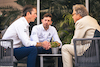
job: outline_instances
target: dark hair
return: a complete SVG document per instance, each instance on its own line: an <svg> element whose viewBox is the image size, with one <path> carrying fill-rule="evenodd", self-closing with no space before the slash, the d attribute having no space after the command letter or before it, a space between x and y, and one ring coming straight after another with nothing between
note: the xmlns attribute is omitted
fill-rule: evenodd
<svg viewBox="0 0 100 67"><path fill-rule="evenodd" d="M42 19L45 17L51 17L52 20L52 14L48 13L47 13L43 15Z"/></svg>
<svg viewBox="0 0 100 67"><path fill-rule="evenodd" d="M29 12L30 12L30 15L32 10L34 7L36 10L36 7L32 5L26 5L23 9L23 16L26 16L26 13Z"/></svg>

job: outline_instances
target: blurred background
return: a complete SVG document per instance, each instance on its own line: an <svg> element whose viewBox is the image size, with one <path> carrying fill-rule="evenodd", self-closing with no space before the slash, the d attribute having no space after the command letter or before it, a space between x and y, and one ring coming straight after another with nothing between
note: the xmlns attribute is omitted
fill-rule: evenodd
<svg viewBox="0 0 100 67"><path fill-rule="evenodd" d="M37 6L37 2L40 1L40 10L39 8L40 12L40 17L39 21L41 21L42 16L46 13L51 13L53 16L53 20L52 18L53 24L51 25L55 26L58 32L60 38L63 44L68 43L66 44L70 43L70 41L72 37L74 34L74 23L72 17L72 6L76 4L84 4L86 7L86 1L88 1L88 7L89 5L88 12L89 10L89 15L95 18L98 22L100 25L100 13L99 15L100 9L99 10L100 6L100 0L0 0L0 37L1 39L4 32L11 23L17 19L22 16L22 10L25 5L32 5ZM35 22L31 22L30 25L30 33L32 28L35 25L37 25L37 20L36 18Z"/></svg>

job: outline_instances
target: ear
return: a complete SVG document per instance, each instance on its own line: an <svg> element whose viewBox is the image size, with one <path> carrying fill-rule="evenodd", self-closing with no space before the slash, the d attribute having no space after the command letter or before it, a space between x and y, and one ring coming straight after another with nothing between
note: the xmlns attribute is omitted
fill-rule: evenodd
<svg viewBox="0 0 100 67"><path fill-rule="evenodd" d="M78 15L81 20L82 17L79 13Z"/></svg>
<svg viewBox="0 0 100 67"><path fill-rule="evenodd" d="M52 25L53 21L52 22L51 20L50 25Z"/></svg>
<svg viewBox="0 0 100 67"><path fill-rule="evenodd" d="M30 12L28 12L27 11L26 16L30 15Z"/></svg>
<svg viewBox="0 0 100 67"><path fill-rule="evenodd" d="M43 19L41 19L41 22L43 22Z"/></svg>

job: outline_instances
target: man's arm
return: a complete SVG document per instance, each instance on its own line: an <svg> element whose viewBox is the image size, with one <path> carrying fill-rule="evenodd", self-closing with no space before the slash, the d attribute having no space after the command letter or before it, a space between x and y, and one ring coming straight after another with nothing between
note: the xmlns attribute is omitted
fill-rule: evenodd
<svg viewBox="0 0 100 67"><path fill-rule="evenodd" d="M37 42L36 46L39 47L39 46L45 48L47 50L51 48L51 46L50 42L46 41L42 42Z"/></svg>
<svg viewBox="0 0 100 67"><path fill-rule="evenodd" d="M35 25L32 29L32 31L30 37L31 41L39 42L38 33L37 35L38 31L36 27Z"/></svg>
<svg viewBox="0 0 100 67"><path fill-rule="evenodd" d="M58 42L60 47L62 46L62 43L59 37L56 29L54 27L54 32L53 37L54 41Z"/></svg>
<svg viewBox="0 0 100 67"><path fill-rule="evenodd" d="M86 28L84 24L85 23L80 22L76 22L78 23L75 23L75 28L74 35L71 41L71 44L73 44L73 39L76 38L83 38L87 29Z"/></svg>

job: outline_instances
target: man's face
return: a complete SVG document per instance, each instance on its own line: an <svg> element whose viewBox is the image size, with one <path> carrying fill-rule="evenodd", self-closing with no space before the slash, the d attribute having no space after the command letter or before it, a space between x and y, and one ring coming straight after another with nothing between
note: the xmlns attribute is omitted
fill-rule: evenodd
<svg viewBox="0 0 100 67"><path fill-rule="evenodd" d="M49 28L49 24L50 26L52 24L51 17L44 17L41 21L43 25L44 28Z"/></svg>
<svg viewBox="0 0 100 67"><path fill-rule="evenodd" d="M37 16L37 11L34 7L32 11L31 10L30 18L30 22L34 22Z"/></svg>
<svg viewBox="0 0 100 67"><path fill-rule="evenodd" d="M77 11L73 10L72 17L74 21L75 24L76 22L76 21L82 18L80 15L81 14L76 14L76 12Z"/></svg>

